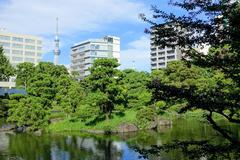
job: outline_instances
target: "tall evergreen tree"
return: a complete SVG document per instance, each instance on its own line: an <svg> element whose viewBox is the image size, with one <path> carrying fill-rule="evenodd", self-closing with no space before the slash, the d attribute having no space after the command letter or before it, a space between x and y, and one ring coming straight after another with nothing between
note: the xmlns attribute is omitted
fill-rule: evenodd
<svg viewBox="0 0 240 160"><path fill-rule="evenodd" d="M122 90L120 86L118 85L120 78L120 73L121 73L117 68L119 65L116 59L110 59L105 58L101 59L96 59L93 65L90 69L91 74L85 80L87 85L91 92L95 93L95 96L98 97L97 104L100 108L101 113L105 114L106 119L109 119L111 114L114 109L116 105L122 103Z"/></svg>
<svg viewBox="0 0 240 160"><path fill-rule="evenodd" d="M14 69L11 65L8 59L5 57L3 48L0 45L0 81L6 81L10 78L9 77L14 75Z"/></svg>
<svg viewBox="0 0 240 160"><path fill-rule="evenodd" d="M26 90L29 84L29 80L33 77L35 69L34 64L29 62L23 62L25 63L21 63L17 65L16 73L17 75L16 81L18 86L23 86L25 89Z"/></svg>

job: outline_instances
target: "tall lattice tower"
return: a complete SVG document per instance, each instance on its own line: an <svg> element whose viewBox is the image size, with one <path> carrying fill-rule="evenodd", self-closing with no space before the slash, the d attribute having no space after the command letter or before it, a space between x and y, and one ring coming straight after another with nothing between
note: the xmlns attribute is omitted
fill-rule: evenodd
<svg viewBox="0 0 240 160"><path fill-rule="evenodd" d="M60 42L58 30L58 18L56 18L56 33L54 43L55 41L54 55L54 64L57 65L58 65L58 63L60 52L59 44Z"/></svg>

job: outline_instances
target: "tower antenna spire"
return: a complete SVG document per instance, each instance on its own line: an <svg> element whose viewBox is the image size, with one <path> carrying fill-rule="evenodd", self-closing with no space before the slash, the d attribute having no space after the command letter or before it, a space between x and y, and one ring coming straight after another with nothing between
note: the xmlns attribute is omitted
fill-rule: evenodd
<svg viewBox="0 0 240 160"><path fill-rule="evenodd" d="M58 17L56 17L56 34L58 37L59 32L58 34Z"/></svg>
<svg viewBox="0 0 240 160"><path fill-rule="evenodd" d="M136 70L135 61L133 59L132 64L132 69L135 70Z"/></svg>
<svg viewBox="0 0 240 160"><path fill-rule="evenodd" d="M60 53L60 49L59 45L60 43L59 34L58 17L56 17L56 33L54 43L55 41L54 55L54 64L57 65L58 65L58 61Z"/></svg>

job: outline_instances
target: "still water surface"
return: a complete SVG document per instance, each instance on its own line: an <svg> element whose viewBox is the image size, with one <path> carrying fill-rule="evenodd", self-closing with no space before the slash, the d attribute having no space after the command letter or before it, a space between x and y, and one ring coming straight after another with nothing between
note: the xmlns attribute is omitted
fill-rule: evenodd
<svg viewBox="0 0 240 160"><path fill-rule="evenodd" d="M5 160L9 159L16 160L133 160L144 159L143 156L145 152L141 152L145 149L151 149L153 145L160 146L174 144L179 144L179 146L170 147L157 152L152 152L145 159L156 160L170 160L175 159L179 160L198 159L204 160L209 159L236 159L240 157L238 151L228 147L228 142L224 138L220 136L207 124L191 121L177 120L172 127L162 128L160 132L150 131L110 136L96 136L84 135L76 132L56 134L41 134L43 135L25 134L0 133L0 160ZM227 126L227 128L234 132L236 137L240 137L240 129L236 126ZM209 140L209 142L202 144L203 143L192 144L185 149L185 145L180 142L189 142L202 141L204 140ZM219 146L219 154L213 151Z"/></svg>

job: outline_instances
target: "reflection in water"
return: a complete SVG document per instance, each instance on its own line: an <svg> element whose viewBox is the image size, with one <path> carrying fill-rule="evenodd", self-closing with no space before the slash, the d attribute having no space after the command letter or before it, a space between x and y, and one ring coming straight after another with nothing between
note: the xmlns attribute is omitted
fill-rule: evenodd
<svg viewBox="0 0 240 160"><path fill-rule="evenodd" d="M116 144L109 140L96 140L89 138L82 138L75 136L53 136L47 135L38 137L31 135L26 135L20 134L22 135L12 135L8 138L10 138L10 143L9 150L12 155L20 155L24 159L28 160L32 160L37 159L37 160L44 159L60 160L79 159L87 159L100 160L104 159L109 160L116 160L120 159L121 155L121 151L117 148Z"/></svg>
<svg viewBox="0 0 240 160"><path fill-rule="evenodd" d="M180 159L187 160L223 160L221 159L227 160L225 159L232 160L236 160L240 158L240 148L239 144L229 144L219 145L213 144L209 141L176 141L170 144L165 144L160 146L154 145L147 149L144 148L142 149L135 147L133 147L137 152L141 154L141 157L148 159L159 157L164 155L169 158L173 152L177 152L179 156L178 157L177 159L182 160Z"/></svg>
<svg viewBox="0 0 240 160"><path fill-rule="evenodd" d="M126 134L117 135L109 137L105 136L101 136L89 137L89 135L80 135L76 133L64 133L64 135L56 135L44 134L40 136L29 134L12 134L0 133L0 160L11 159L38 160L114 160L131 160L144 159L144 158L152 160L165 159L176 159L180 160L195 159L236 159L240 157L238 147L231 145L223 138L217 135L208 125L196 122L178 121L172 128L166 129L159 132L152 131ZM232 129L238 136L238 128L233 126ZM221 154L217 154L219 150ZM230 154L230 158L226 156Z"/></svg>
<svg viewBox="0 0 240 160"><path fill-rule="evenodd" d="M0 152L6 151L8 147L9 141L9 139L7 135L3 133L0 133Z"/></svg>

